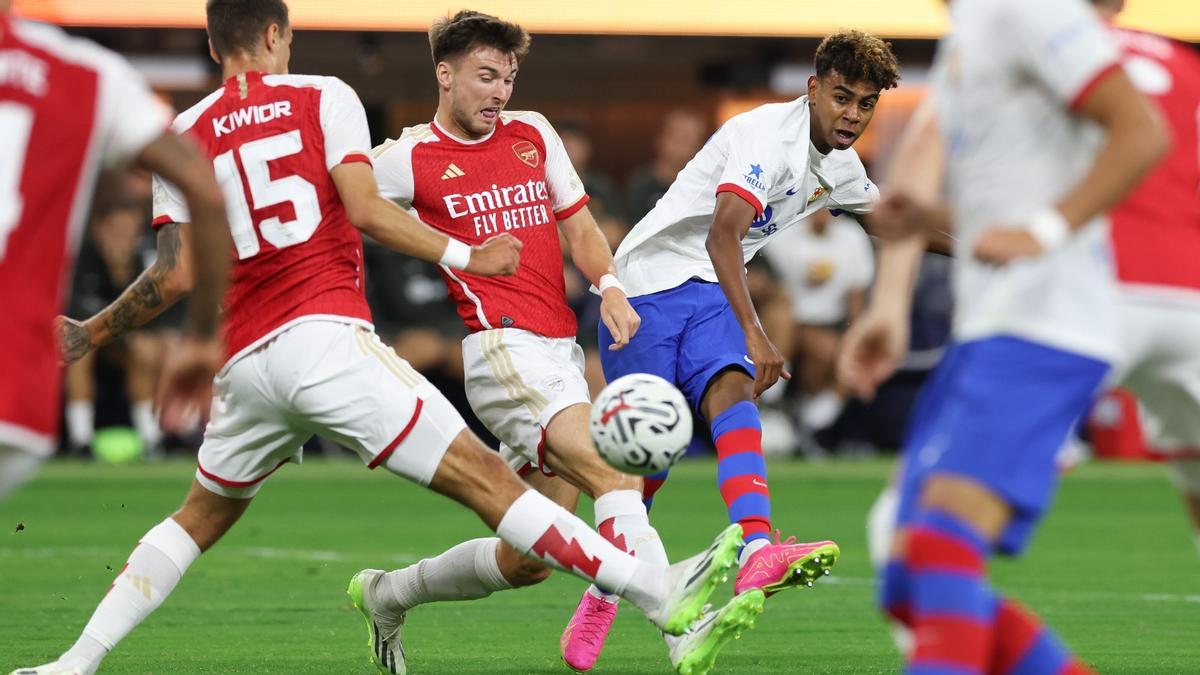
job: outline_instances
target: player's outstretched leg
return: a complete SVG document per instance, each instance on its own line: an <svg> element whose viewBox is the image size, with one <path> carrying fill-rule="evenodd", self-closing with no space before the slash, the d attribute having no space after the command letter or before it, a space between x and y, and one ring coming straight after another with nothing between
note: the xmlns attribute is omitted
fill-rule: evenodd
<svg viewBox="0 0 1200 675"><path fill-rule="evenodd" d="M589 432L590 404L576 404L563 409L553 416L546 429L545 444L545 461L559 476L593 498L595 526L598 533L617 548L650 565L665 567L669 562L660 537L649 521L644 503L642 478L619 472L605 462L596 451ZM619 597L594 585L586 590L560 638L560 650L565 663L575 671L587 671L595 665L617 612Z"/></svg>
<svg viewBox="0 0 1200 675"><path fill-rule="evenodd" d="M249 505L250 498L234 499L215 494L195 481L182 507L143 536L97 608L75 644L52 664L15 670L13 675L53 675L64 674L87 675L94 673L107 653L122 639L161 605L193 562L231 528Z"/></svg>
<svg viewBox="0 0 1200 675"><path fill-rule="evenodd" d="M741 528L734 525L722 532L704 552L669 567L647 564L618 549L569 512L526 486L496 454L488 450L473 434L464 430L450 445L429 486L474 510L501 538L522 553L609 589L639 607L662 631L675 635L682 634L700 615L709 596L726 577L736 560L736 551L741 539Z"/></svg>
<svg viewBox="0 0 1200 675"><path fill-rule="evenodd" d="M771 537L770 501L759 412L753 401L753 380L746 371L736 368L723 371L713 378L701 404L701 409L710 426L718 457L718 485L731 522L739 523L744 530L745 544L739 558L740 570L735 583L735 594L758 588L768 595L787 588L812 586L814 581L828 574L840 555L838 545L831 541L800 543L793 538L780 542L777 532L774 542Z"/></svg>
<svg viewBox="0 0 1200 675"><path fill-rule="evenodd" d="M463 542L437 556L391 572L371 569L362 570L353 577L347 590L353 604L364 615L368 629L368 641L373 661L381 672L406 673L406 655L402 633L409 611L423 604L446 601L464 601L484 598L495 592L537 584L549 577L552 569L541 562L523 555L495 536ZM530 485L564 508L574 510L579 491L559 479L536 472L529 477Z"/></svg>

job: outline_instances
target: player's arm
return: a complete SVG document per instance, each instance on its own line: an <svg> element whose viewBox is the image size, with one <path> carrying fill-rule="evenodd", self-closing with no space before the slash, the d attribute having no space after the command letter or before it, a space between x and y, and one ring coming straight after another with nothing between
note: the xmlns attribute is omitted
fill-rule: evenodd
<svg viewBox="0 0 1200 675"><path fill-rule="evenodd" d="M756 397L769 388L781 377L790 380L791 374L784 369L784 360L782 355L766 336L750 296L741 243L757 213L756 207L734 192L720 192L717 197L713 221L706 240L706 247L723 292L746 336L748 355L755 365L756 373L753 393Z"/></svg>
<svg viewBox="0 0 1200 675"><path fill-rule="evenodd" d="M878 251L877 269L869 305L852 325L843 339L837 366L839 381L859 398L870 399L879 385L892 375L907 354L912 291L923 253L931 237L949 236L949 210L939 203L945 169L944 140L940 131L932 98L928 98L914 114L898 142L889 172L888 196L871 216L872 227L884 227L886 232Z"/></svg>
<svg viewBox="0 0 1200 675"><path fill-rule="evenodd" d="M380 194L370 165L360 162L347 162L334 167L331 174L352 225L384 246L399 252L431 262L443 264L475 274L490 276L516 274L522 242L508 234L500 234L477 246L469 246L429 227Z"/></svg>
<svg viewBox="0 0 1200 675"><path fill-rule="evenodd" d="M618 279L610 246L586 205L564 220L559 221L558 225L567 242L573 263L601 293L601 319L615 340L609 349L616 350L625 346L636 333L640 325L640 318L628 301L625 290Z"/></svg>
<svg viewBox="0 0 1200 675"><path fill-rule="evenodd" d="M91 350L118 338L149 321L195 289L189 302L184 334L205 341L217 339L219 304L227 281L230 238L222 197L210 165L191 144L172 133L165 133L142 150L136 159L138 164L174 184L185 199L193 223L166 223L157 232L157 258L114 302L94 316L82 322L59 317L60 344L65 362L74 362Z"/></svg>

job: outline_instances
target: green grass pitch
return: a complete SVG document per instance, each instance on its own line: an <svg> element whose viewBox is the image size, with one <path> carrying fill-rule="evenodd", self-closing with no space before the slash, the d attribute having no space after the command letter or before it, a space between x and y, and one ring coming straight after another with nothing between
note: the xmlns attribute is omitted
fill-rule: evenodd
<svg viewBox="0 0 1200 675"><path fill-rule="evenodd" d="M353 464L313 462L276 473L234 532L196 563L164 606L110 655L101 673L370 673L364 627L343 592L352 573L365 566L395 568L487 532L480 522L458 506L386 474ZM1024 561L995 563L992 576L1000 588L1038 610L1087 661L1104 673L1196 672L1200 667L1200 566L1188 523L1160 466L1090 466L1067 475L1055 509ZM0 508L0 672L53 659L73 641L138 537L177 506L189 483L192 465L174 462L161 465L114 467L55 462ZM864 513L890 470L885 462L813 464L775 462L770 473L776 524L803 539L835 538L844 552L835 575L809 590L786 592L770 599L756 629L722 653L718 673L895 673L899 664L873 604L874 586L865 550ZM427 606L411 613L406 634L411 673L564 673L556 642L584 584L558 573L540 587L495 595L483 601ZM674 559L698 551L725 522L710 461L678 466L652 513ZM669 672L665 649L650 624L628 605L622 609L596 674Z"/></svg>

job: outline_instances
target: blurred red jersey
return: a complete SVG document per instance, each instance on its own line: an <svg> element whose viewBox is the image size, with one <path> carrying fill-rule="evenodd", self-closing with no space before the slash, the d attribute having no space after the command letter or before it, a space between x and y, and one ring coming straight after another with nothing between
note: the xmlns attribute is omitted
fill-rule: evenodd
<svg viewBox="0 0 1200 675"><path fill-rule="evenodd" d="M1169 129L1173 145L1169 155L1111 214L1113 239L1119 279L1122 283L1200 289L1200 55L1192 47L1156 35L1126 30L1114 30L1114 36L1124 51L1124 66L1134 84L1157 104Z"/></svg>
<svg viewBox="0 0 1200 675"><path fill-rule="evenodd" d="M39 454L52 452L57 432L61 374L52 320L61 309L66 270L74 255L101 168L129 160L165 132L168 120L164 107L157 102L138 74L119 57L89 42L69 36L49 25L28 23L0 14L0 297L5 313L0 325L0 444L11 444Z"/></svg>
<svg viewBox="0 0 1200 675"><path fill-rule="evenodd" d="M402 205L428 225L473 246L501 233L509 233L523 242L519 270L513 277L483 277L442 266L442 274L462 320L471 331L514 327L552 338L574 337L578 322L567 304L557 221L572 216L589 200L556 132L544 117L534 112L503 112L491 135L476 141L459 140L434 123L407 128L398 139L383 144L374 151L376 177L382 194Z"/></svg>
<svg viewBox="0 0 1200 675"><path fill-rule="evenodd" d="M224 328L230 362L299 321L318 319L370 323L371 315L363 292L362 237L349 221L330 172L337 164L369 161L369 136L365 113L355 93L337 78L299 75L268 75L252 72L232 77L219 89L176 118L173 129L195 141L211 159L224 195L236 256L224 305ZM182 199L174 187L155 177L155 226L191 220Z"/></svg>

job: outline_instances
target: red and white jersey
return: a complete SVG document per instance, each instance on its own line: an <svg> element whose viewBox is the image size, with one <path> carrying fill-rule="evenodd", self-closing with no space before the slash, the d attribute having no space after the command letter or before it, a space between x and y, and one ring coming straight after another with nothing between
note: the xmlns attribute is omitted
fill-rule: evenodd
<svg viewBox="0 0 1200 675"><path fill-rule="evenodd" d="M1114 36L1124 52L1124 66L1134 84L1157 104L1172 136L1172 150L1160 165L1110 214L1118 277L1122 283L1173 287L1200 290L1200 55L1193 47L1151 34L1125 30L1113 30Z"/></svg>
<svg viewBox="0 0 1200 675"><path fill-rule="evenodd" d="M330 172L341 163L370 161L368 128L364 109L352 89L337 78L300 75L269 75L253 72L230 77L222 87L177 117L172 129L194 140L211 159L224 195L236 256L224 305L225 336L230 362L295 323L316 318L371 324L371 315L365 299L361 234L350 224ZM154 186L154 226L191 220L177 188L156 176Z"/></svg>
<svg viewBox="0 0 1200 675"><path fill-rule="evenodd" d="M0 303L4 308L4 320L0 322L0 442L13 443L39 453L51 451L58 427L60 376L53 319L61 309L67 268L74 255L100 168L128 160L165 132L169 120L164 106L156 100L140 76L122 58L87 41L70 37L53 26L23 22L0 13Z"/></svg>
<svg viewBox="0 0 1200 675"><path fill-rule="evenodd" d="M473 246L505 231L524 242L517 274L510 277L483 277L442 266L443 278L465 324L471 331L515 327L548 337L574 337L578 324L566 301L562 256L556 221L570 217L586 205L587 196L556 132L543 116L534 112L503 112L492 134L475 141L458 140L435 122L405 129L398 139L388 141L374 150L375 171L381 194L404 207L428 225Z"/></svg>

